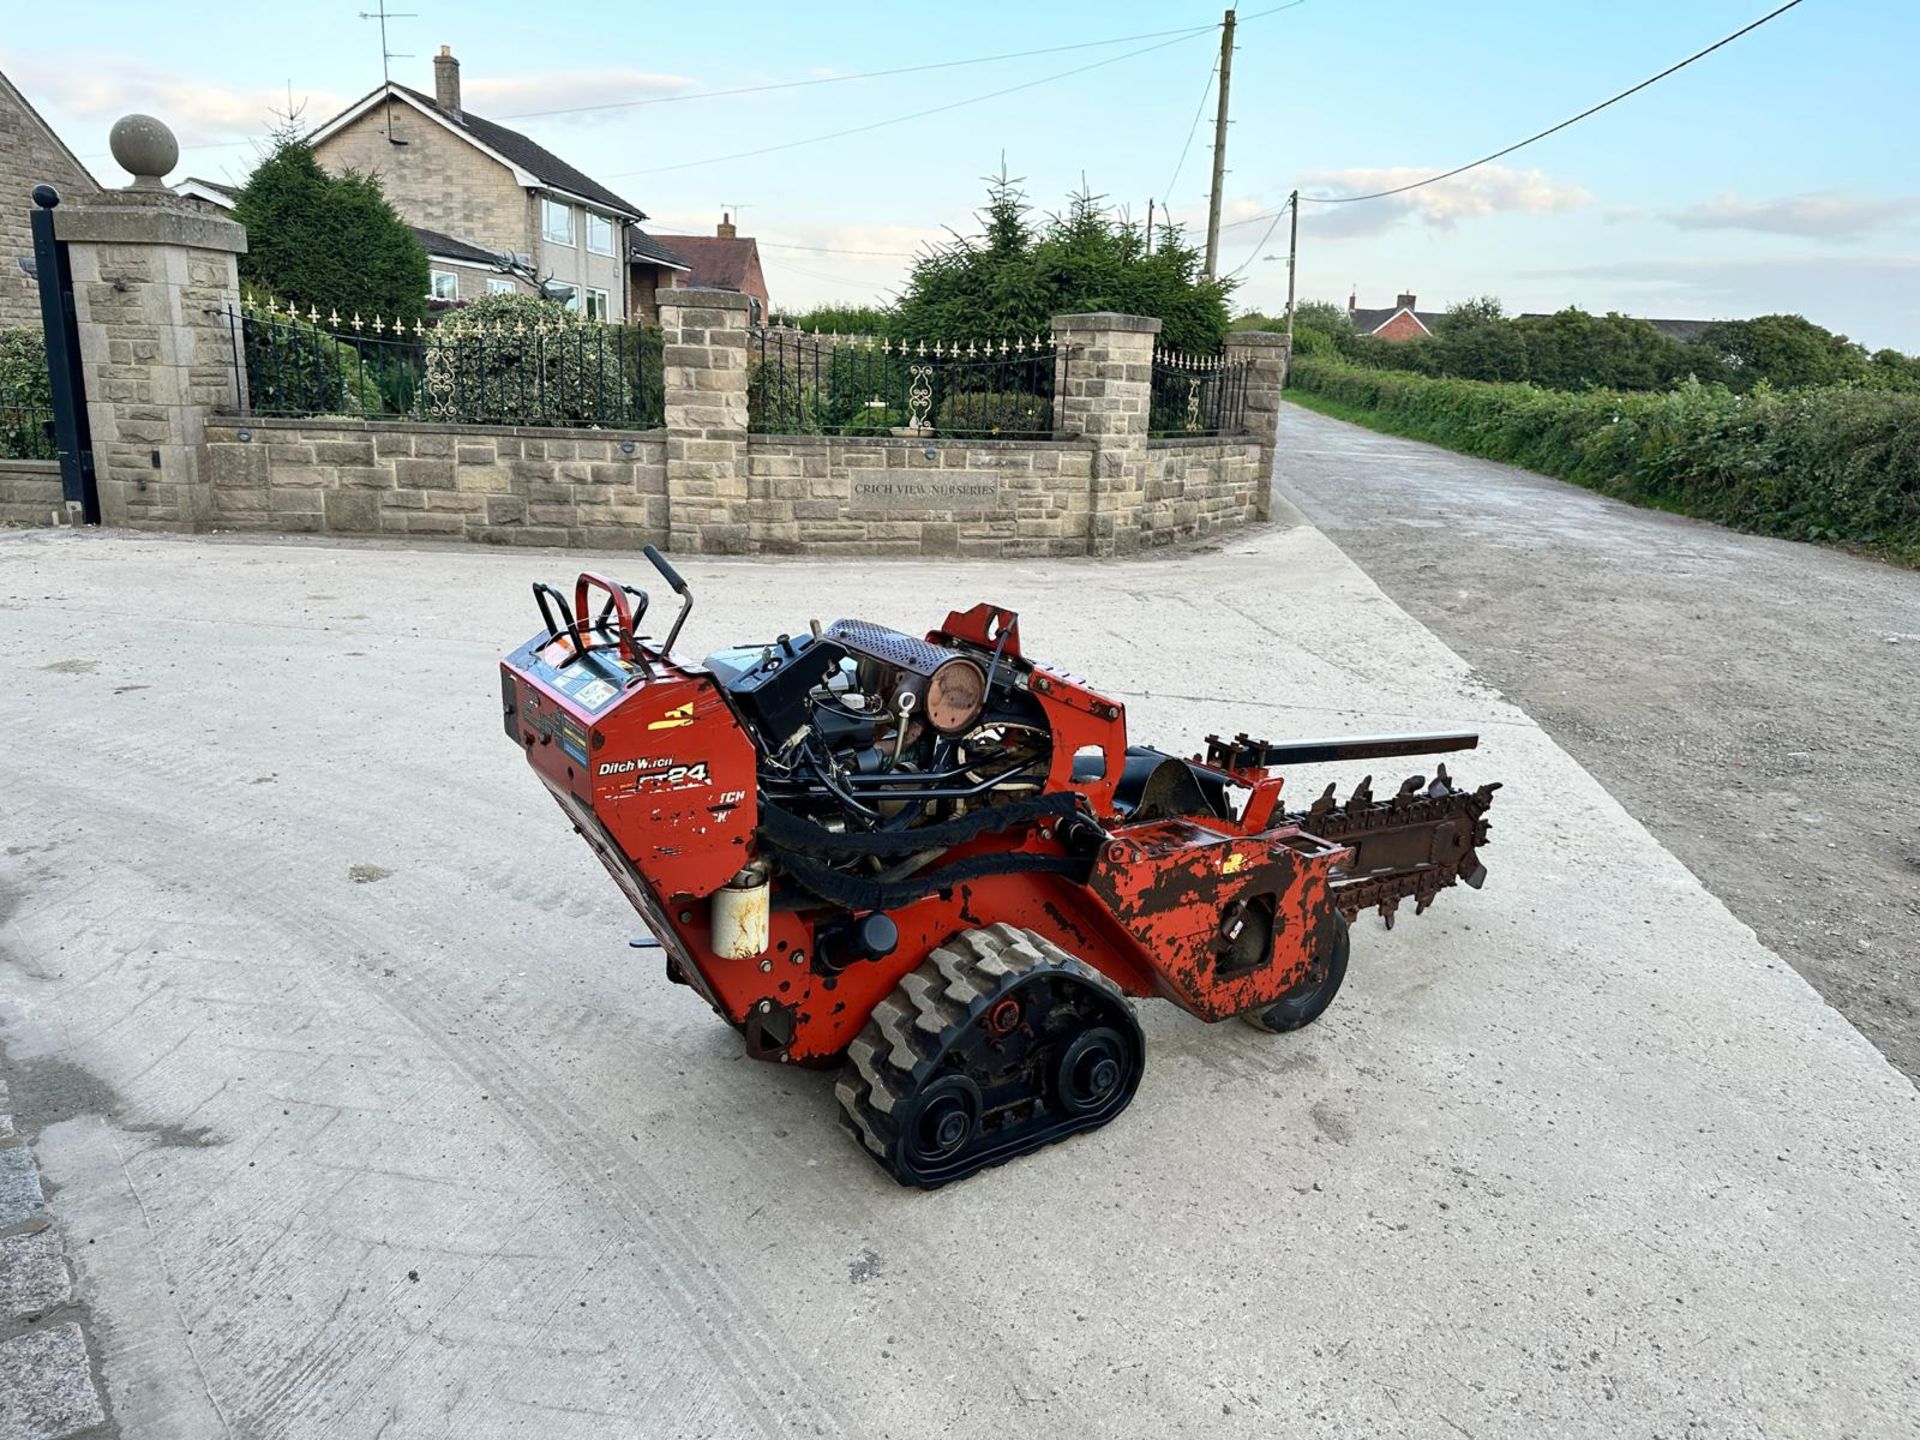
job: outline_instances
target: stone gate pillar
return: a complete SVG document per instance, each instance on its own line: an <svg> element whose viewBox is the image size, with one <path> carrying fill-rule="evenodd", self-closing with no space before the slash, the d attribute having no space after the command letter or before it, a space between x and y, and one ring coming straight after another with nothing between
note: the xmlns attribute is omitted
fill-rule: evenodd
<svg viewBox="0 0 1920 1440"><path fill-rule="evenodd" d="M162 179L177 163L178 148L166 127L149 116L129 116L114 125L109 141L116 161L136 178L127 189L88 195L54 209L54 235L69 248L79 342L103 524L175 530L193 530L209 510L202 438L207 415L242 409L245 366L236 363L236 320L240 302L236 256L246 250L246 230L235 222L201 212L163 186Z"/></svg>
<svg viewBox="0 0 1920 1440"><path fill-rule="evenodd" d="M1271 517L1273 478L1277 446L1277 419L1289 356L1287 336L1276 332L1230 332L1225 339L1225 359L1246 364L1246 423L1249 434L1263 447L1256 479L1256 510L1260 521Z"/></svg>
<svg viewBox="0 0 1920 1440"><path fill-rule="evenodd" d="M1056 383L1056 425L1062 434L1084 436L1093 447L1088 553L1105 557L1139 548L1138 510L1145 500L1153 351L1161 320L1108 312L1054 316L1052 323L1057 343L1065 350L1064 383Z"/></svg>
<svg viewBox="0 0 1920 1440"><path fill-rule="evenodd" d="M749 551L747 336L751 299L732 291L675 288L656 291L663 336L669 548L687 553L738 554Z"/></svg>

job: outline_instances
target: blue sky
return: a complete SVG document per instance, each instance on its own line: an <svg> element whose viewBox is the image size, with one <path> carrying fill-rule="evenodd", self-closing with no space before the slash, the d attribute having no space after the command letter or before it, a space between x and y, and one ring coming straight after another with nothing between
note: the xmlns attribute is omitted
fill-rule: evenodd
<svg viewBox="0 0 1920 1440"><path fill-rule="evenodd" d="M1920 162L1913 157L1912 55L1920 51L1920 6L1909 0L1806 0L1796 10L1648 92L1502 163L1398 200L1302 212L1301 295L1382 305L1407 289L1427 308L1490 292L1516 310L1586 307L1685 318L1796 310L1870 344L1920 351ZM724 205L743 204L742 231L759 235L776 304L866 299L897 287L918 244L970 223L984 176L1005 161L1041 208L1057 207L1081 181L1140 215L1153 195L1196 231L1204 219L1212 99L1177 180L1168 186L1207 82L1217 39L1206 33L897 76L512 122L639 205L658 231L708 230ZM1772 8L1768 0L1451 0L1316 0L1260 19L1242 4L1225 204L1229 221L1271 210L1296 183L1307 193L1376 188L1482 155L1633 83ZM613 5L576 0L392 0L414 16L391 22L395 78L431 89L430 55L447 42L461 59L468 107L488 116L815 78L1214 25L1216 0L825 4ZM279 0L234 23L231 0L173 0L164 25L133 0L87 0L76 8L17 6L0 41L0 65L109 184L120 177L103 150L110 120L133 108L167 119L186 147L180 172L238 180L288 92L316 120L379 81L378 27L356 17L372 0ZM1277 309L1284 300L1286 230L1259 223L1225 231L1222 269L1242 267L1239 306ZM921 119L747 159L714 158L861 126L1034 81L1030 89ZM1151 53L1049 79L1151 45Z"/></svg>

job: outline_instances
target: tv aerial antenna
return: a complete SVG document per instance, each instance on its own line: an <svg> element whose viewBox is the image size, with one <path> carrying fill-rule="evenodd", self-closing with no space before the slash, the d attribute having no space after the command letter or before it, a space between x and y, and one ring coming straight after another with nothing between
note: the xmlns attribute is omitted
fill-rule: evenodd
<svg viewBox="0 0 1920 1440"><path fill-rule="evenodd" d="M412 54L390 51L388 36L388 20L403 18L417 18L417 12L389 12L386 8L386 0L377 0L378 8L373 12L358 12L361 20L375 20L379 22L383 80L383 87L391 87L390 61L395 58L413 58ZM390 144L398 145L407 143L394 137L392 127L392 104L389 96L386 106L387 137Z"/></svg>

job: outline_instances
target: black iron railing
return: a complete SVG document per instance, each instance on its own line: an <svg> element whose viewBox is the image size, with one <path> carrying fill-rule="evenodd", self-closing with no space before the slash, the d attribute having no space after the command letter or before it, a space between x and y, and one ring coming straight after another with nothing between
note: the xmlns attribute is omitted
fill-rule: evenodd
<svg viewBox="0 0 1920 1440"><path fill-rule="evenodd" d="M0 387L0 459L57 459L57 449L53 431L53 413L50 401L42 390L30 387Z"/></svg>
<svg viewBox="0 0 1920 1440"><path fill-rule="evenodd" d="M1157 350L1153 362L1149 434L1156 438L1244 434L1248 364L1219 357L1193 357L1175 351Z"/></svg>
<svg viewBox="0 0 1920 1440"><path fill-rule="evenodd" d="M749 337L749 425L754 431L793 434L889 435L967 438L1044 438L1053 435L1056 387L1064 383L1067 353L1042 336L964 344L901 342L888 339L812 335L779 329L756 329Z"/></svg>
<svg viewBox="0 0 1920 1440"><path fill-rule="evenodd" d="M442 330L417 321L411 325L249 307L229 315L238 362L245 366L250 413L265 416L383 418L448 423L638 429L658 428L665 422L661 340L658 330L581 321L557 310L551 323L516 321Z"/></svg>

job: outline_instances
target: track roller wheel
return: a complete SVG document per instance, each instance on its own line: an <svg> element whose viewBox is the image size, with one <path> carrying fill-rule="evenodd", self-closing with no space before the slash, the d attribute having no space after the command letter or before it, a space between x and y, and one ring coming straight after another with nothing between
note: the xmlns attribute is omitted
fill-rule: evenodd
<svg viewBox="0 0 1920 1440"><path fill-rule="evenodd" d="M1107 977L1032 932L1003 924L963 933L933 952L880 1003L851 1047L836 1090L846 1124L865 1149L900 1183L931 1189L1107 1122L1127 1108L1144 1068L1145 1042L1126 998Z"/></svg>
<svg viewBox="0 0 1920 1440"><path fill-rule="evenodd" d="M1306 973L1289 992L1267 1007L1246 1012L1237 1017L1256 1028L1274 1033L1283 1033L1301 1028L1313 1022L1328 1008L1340 989L1347 971L1350 949L1350 932L1345 918L1336 912L1334 917L1337 927L1334 940L1310 965Z"/></svg>

